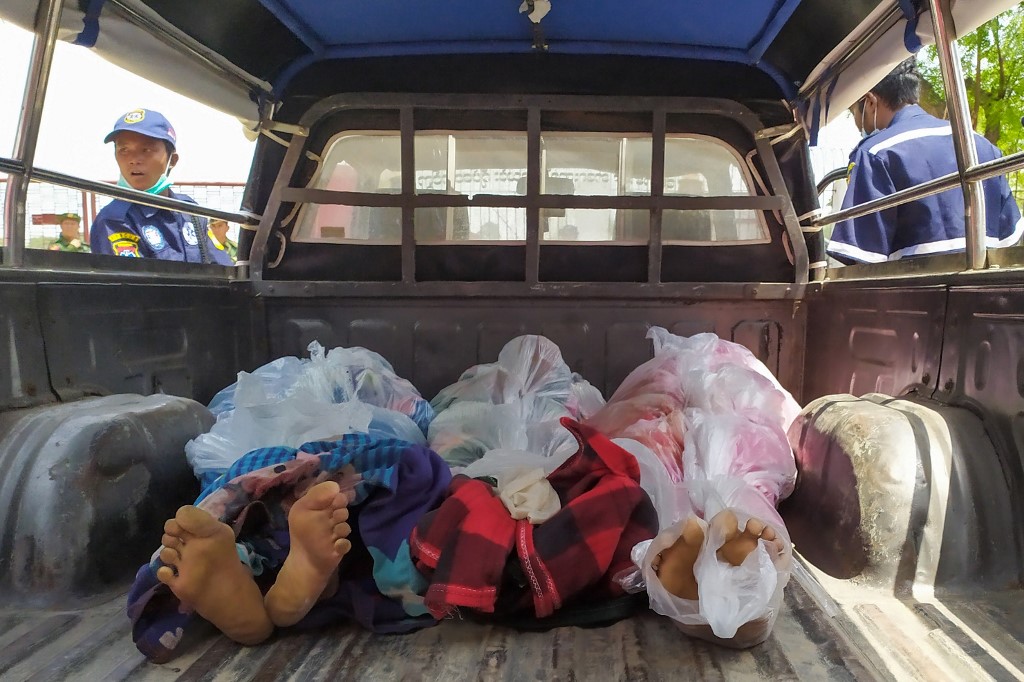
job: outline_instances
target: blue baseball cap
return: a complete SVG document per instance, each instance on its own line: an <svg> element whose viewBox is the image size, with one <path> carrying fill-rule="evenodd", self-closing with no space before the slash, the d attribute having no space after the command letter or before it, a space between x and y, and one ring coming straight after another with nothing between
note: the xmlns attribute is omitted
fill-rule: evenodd
<svg viewBox="0 0 1024 682"><path fill-rule="evenodd" d="M113 129L104 139L104 143L110 143L120 131L131 131L170 143L172 149L176 149L176 134L170 123L160 112L144 109L136 109L127 113L118 119Z"/></svg>

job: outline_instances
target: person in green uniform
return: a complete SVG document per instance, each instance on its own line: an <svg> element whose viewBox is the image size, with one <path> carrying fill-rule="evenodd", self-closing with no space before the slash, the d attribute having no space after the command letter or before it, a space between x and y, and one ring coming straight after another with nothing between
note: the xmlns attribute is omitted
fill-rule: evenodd
<svg viewBox="0 0 1024 682"><path fill-rule="evenodd" d="M208 228L210 237L213 244L218 250L225 251L233 262L237 260L237 243L228 238L229 224L226 220L216 219L210 219Z"/></svg>
<svg viewBox="0 0 1024 682"><path fill-rule="evenodd" d="M81 219L78 214L69 212L57 215L57 221L61 229L61 233L55 241L50 244L49 250L73 252L90 252L90 247L84 243L80 233L81 227Z"/></svg>

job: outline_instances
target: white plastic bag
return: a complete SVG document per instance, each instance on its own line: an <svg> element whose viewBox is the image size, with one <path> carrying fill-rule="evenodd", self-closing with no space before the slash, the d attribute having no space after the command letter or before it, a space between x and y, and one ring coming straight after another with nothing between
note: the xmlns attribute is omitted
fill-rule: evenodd
<svg viewBox="0 0 1024 682"><path fill-rule="evenodd" d="M497 448L489 451L482 457L457 472L453 466L453 473L461 473L471 478L492 478L496 480L502 476L524 468L538 468L543 470L545 475L549 475L566 461L575 451L568 451L564 449L552 456L547 456L523 450L518 450Z"/></svg>
<svg viewBox="0 0 1024 682"><path fill-rule="evenodd" d="M655 357L667 352L679 352L688 356L685 362L691 363L693 368L703 368L714 370L724 365L732 364L741 366L752 370L770 381L775 389L782 394L782 400L780 414L782 430L786 432L799 413L801 408L792 396L778 381L771 371L743 345L725 340L712 333L702 333L687 337L673 335L664 328L655 326L648 330L647 338L653 340Z"/></svg>
<svg viewBox="0 0 1024 682"><path fill-rule="evenodd" d="M638 441L627 438L616 438L611 440L635 457L639 465L641 477L640 486L647 493L653 504L658 515L660 529L669 528L692 513L692 508L685 490L682 485L674 483L666 474L664 464L652 450Z"/></svg>
<svg viewBox="0 0 1024 682"><path fill-rule="evenodd" d="M292 356L284 356L260 367L251 373L239 372L237 381L217 393L209 404L210 411L216 416L235 409L235 402L240 384L256 384L257 395L283 398L291 392L298 378L310 361Z"/></svg>
<svg viewBox="0 0 1024 682"><path fill-rule="evenodd" d="M381 355L361 347L338 347L327 351L315 340L309 345L310 361L295 383L295 390L305 390L312 398L325 402L339 403L356 400L399 412L413 419L424 432L434 412L410 382L396 374L390 364Z"/></svg>
<svg viewBox="0 0 1024 682"><path fill-rule="evenodd" d="M382 438L391 438L401 440L420 445L426 445L426 436L416 423L409 416L397 411L365 403L361 403L370 410L371 418L367 431L371 436Z"/></svg>
<svg viewBox="0 0 1024 682"><path fill-rule="evenodd" d="M634 546L633 557L637 569L615 577L629 591L648 590L652 610L672 618L684 632L696 637L739 648L756 645L769 637L792 569L790 537L774 505L792 491L796 476L795 462L784 429L800 408L761 363L743 346L723 341L713 334L700 334L690 338L677 337L660 328L652 328L647 337L654 339L655 357L630 374L608 404L631 400L660 409L665 416L676 416L685 423L671 431L682 444L682 482L644 482L644 467L655 468L665 455L619 441L639 458L642 474L641 484L654 500L663 532L653 540ZM704 539L693 569L698 586L698 600L682 599L666 591L651 566L656 556L677 541L690 517L704 530ZM733 566L717 556L725 540L724 517L715 517L728 509L741 530L754 517L774 529L779 545L761 540L740 566ZM636 424L640 438L671 454L675 444L654 429L664 417L656 411ZM671 465L662 473L666 480L674 474ZM662 405L649 396L661 396L668 406Z"/></svg>
<svg viewBox="0 0 1024 682"><path fill-rule="evenodd" d="M599 408L603 401L599 391L569 369L557 345L545 337L534 335L523 335L510 340L500 351L496 362L476 365L465 371L456 382L442 389L431 402L435 410L441 411L460 401L504 404L528 398L554 401L566 407L570 416L580 418L581 410L592 411Z"/></svg>
<svg viewBox="0 0 1024 682"><path fill-rule="evenodd" d="M431 448L453 467L466 467L494 449L525 451L548 457L565 452L574 453L578 445L571 433L560 424L559 419L569 414L564 406L552 400L527 398L496 405L485 402L460 401L441 411L431 422L428 432L428 441Z"/></svg>
<svg viewBox="0 0 1024 682"><path fill-rule="evenodd" d="M786 436L777 425L759 423L737 413L712 414L703 410L686 410L684 414L688 425L685 440L683 465L687 483L722 478L738 478L765 497L774 511L774 505L789 495L794 488L797 474L794 456Z"/></svg>
<svg viewBox="0 0 1024 682"><path fill-rule="evenodd" d="M309 441L336 439L347 433L368 431L372 415L369 407L362 403L354 402L338 404L326 403L312 399L302 391L280 400L273 400L261 405L240 405L230 412L223 413L210 431L188 442L185 447L188 462L199 477L208 472L221 472L229 467L238 459L254 449L273 446L297 447Z"/></svg>
<svg viewBox="0 0 1024 682"><path fill-rule="evenodd" d="M698 516L692 516L704 529L704 541L694 567L694 576L698 584L698 600L679 598L665 590L651 564L659 553L673 544L681 535L686 519L663 531L654 540L634 546L633 557L642 579L635 572L618 578L626 588L646 587L652 610L673 619L686 634L737 648L753 646L767 639L782 606L783 589L789 580L792 569L792 545L784 525L772 506L740 479L720 479L713 482L701 482L694 496L700 500L701 515L711 520L724 509L731 509L741 530L750 518L757 518L772 527L783 546L781 553L764 540L760 540L757 547L740 566L733 566L717 557L724 540L718 524L705 522Z"/></svg>
<svg viewBox="0 0 1024 682"><path fill-rule="evenodd" d="M606 401L599 390L577 373L572 373L571 394L567 406L575 419L586 419L595 414L604 406Z"/></svg>
<svg viewBox="0 0 1024 682"><path fill-rule="evenodd" d="M219 392L210 406L217 409L218 419L211 430L186 444L186 456L196 475L221 473L242 456L257 448L277 446L297 447L308 441L334 439L349 433L371 433L380 437L394 438L425 445L425 432L434 412L409 381L396 375L388 362L378 354L361 347L326 349L315 340L309 346L310 360L285 356L261 367L252 373L240 372L236 383Z"/></svg>
<svg viewBox="0 0 1024 682"><path fill-rule="evenodd" d="M733 638L740 626L753 621L765 622L764 632L767 637L781 608L784 588L791 574L791 542L787 531L774 506L762 497L752 493L750 486L743 479L724 478L704 482L696 486L691 497L703 507L704 518L712 520L706 533L704 547L694 567L694 574L699 586L700 611L717 637ZM757 549L739 566L733 566L717 557L717 551L726 541L721 532L722 526L714 523L715 516L728 508L735 514L738 527L743 529L752 517L770 525L783 545L783 552L777 552L764 540L759 541Z"/></svg>

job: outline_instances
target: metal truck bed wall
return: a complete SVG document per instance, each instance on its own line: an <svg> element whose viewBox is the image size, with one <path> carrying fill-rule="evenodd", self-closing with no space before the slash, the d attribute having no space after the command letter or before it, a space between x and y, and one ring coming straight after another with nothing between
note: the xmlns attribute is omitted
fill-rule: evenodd
<svg viewBox="0 0 1024 682"><path fill-rule="evenodd" d="M271 356L304 355L309 341L318 340L326 346L363 346L382 353L394 366L397 373L411 380L428 400L474 363L494 362L504 343L521 334L542 334L558 344L568 365L609 397L630 371L652 357L652 345L645 337L649 326L658 325L685 336L710 331L747 346L790 388L799 386L802 357L803 315L793 300L726 300L678 298L586 296L586 287L580 286L577 298L560 296L476 296L469 298L452 295L422 298L351 296L304 298L269 298L264 302Z"/></svg>
<svg viewBox="0 0 1024 682"><path fill-rule="evenodd" d="M119 393L166 393L194 399L205 404L219 389L233 382L237 372L262 363L263 332L252 328L254 305L245 289L226 281L195 277L97 276L64 274L41 278L35 273L0 272L0 382L0 411L75 399L85 396Z"/></svg>
<svg viewBox="0 0 1024 682"><path fill-rule="evenodd" d="M1017 559L1024 549L1024 376L1024 287L1009 281L1002 283L992 277L950 286L942 283L884 287L845 282L829 285L809 301L804 376L803 405L820 395L877 392L898 395L911 392L946 404L965 407L980 417L1000 462L993 470L999 481L955 471L952 493L968 504L986 509L987 492L999 484L1008 486L1014 511L1010 525L993 525L994 519L962 531L984 535L992 545L1005 547L1008 558ZM1006 586L1019 589L1024 580L1020 575L1015 585Z"/></svg>

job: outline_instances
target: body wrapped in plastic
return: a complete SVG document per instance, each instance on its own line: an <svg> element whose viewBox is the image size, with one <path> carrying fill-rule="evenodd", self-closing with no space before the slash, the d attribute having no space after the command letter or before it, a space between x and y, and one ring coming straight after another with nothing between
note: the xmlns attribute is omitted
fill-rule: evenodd
<svg viewBox="0 0 1024 682"><path fill-rule="evenodd" d="M742 345L723 340L709 332L686 338L673 335L662 327L652 327L646 336L653 341L655 357L631 371L603 408L586 421L611 437L634 439L649 448L660 460L672 481L678 482L684 479L683 454L688 426L683 410L694 409L715 413L737 413L751 420L778 426L783 436L800 411L799 405L757 358Z"/></svg>
<svg viewBox="0 0 1024 682"><path fill-rule="evenodd" d="M636 569L618 577L628 591L647 590L653 610L672 619L686 634L737 648L751 647L767 639L781 607L783 591L792 571L792 544L775 505L792 492L796 478L795 460L784 431L799 412L799 405L746 348L706 333L687 339L671 335L663 328L652 328L647 337L654 339L655 357L630 374L609 402L606 411L621 401L639 401L650 409L650 416L615 434L631 438L615 440L636 456L641 468L641 484L655 503L662 532L654 539L637 545L632 551ZM697 600L685 599L667 591L651 566L657 556L678 540L690 518L703 528L703 542L693 570L699 592ZM756 548L737 567L719 558L718 551L726 541L722 524L713 521L722 511L733 515L740 530L753 518L773 528L778 542L757 541ZM668 425L673 426L670 440L662 437Z"/></svg>
<svg viewBox="0 0 1024 682"><path fill-rule="evenodd" d="M575 452L578 445L572 434L559 423L562 417L581 419L601 409L605 403L599 391L572 371L563 360L558 346L544 336L524 335L511 340L501 349L496 362L476 365L465 371L457 382L442 389L431 403L438 412L428 431L429 446L455 469L471 465L493 450L528 452L558 459L559 463Z"/></svg>
<svg viewBox="0 0 1024 682"><path fill-rule="evenodd" d="M239 372L237 382L219 392L211 402L210 408L218 417L211 431L186 444L186 455L197 477L206 482L223 472L242 456L257 448L275 446L297 447L305 442L336 439L346 433L367 433L382 438L394 438L421 445L426 444L426 432L434 413L412 384L396 374L390 364L379 354L360 347L325 349L316 340L309 345L310 358L282 357L257 369L253 373Z"/></svg>

